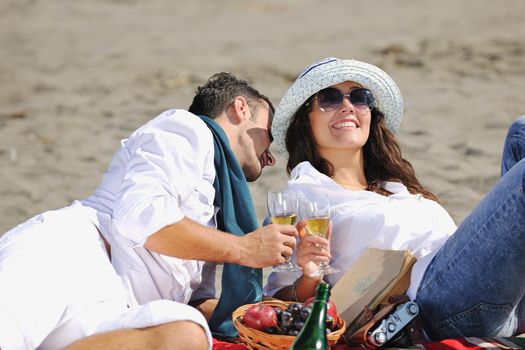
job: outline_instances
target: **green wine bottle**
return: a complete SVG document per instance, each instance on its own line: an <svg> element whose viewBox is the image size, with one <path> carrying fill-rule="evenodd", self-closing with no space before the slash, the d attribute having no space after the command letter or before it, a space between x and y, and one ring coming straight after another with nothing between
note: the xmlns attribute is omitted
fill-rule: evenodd
<svg viewBox="0 0 525 350"><path fill-rule="evenodd" d="M307 319L303 328L297 336L290 349L293 350L329 350L326 329L326 322L327 304L330 294L330 286L325 283L320 283L317 288L315 301L314 301L311 313Z"/></svg>

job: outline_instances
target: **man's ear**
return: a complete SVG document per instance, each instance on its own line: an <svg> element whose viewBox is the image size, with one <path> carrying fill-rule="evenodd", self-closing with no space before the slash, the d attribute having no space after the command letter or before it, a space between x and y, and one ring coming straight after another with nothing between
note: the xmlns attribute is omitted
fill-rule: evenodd
<svg viewBox="0 0 525 350"><path fill-rule="evenodd" d="M240 123L245 120L251 118L251 111L247 101L244 96L236 96L230 106L230 111L229 115L233 122Z"/></svg>

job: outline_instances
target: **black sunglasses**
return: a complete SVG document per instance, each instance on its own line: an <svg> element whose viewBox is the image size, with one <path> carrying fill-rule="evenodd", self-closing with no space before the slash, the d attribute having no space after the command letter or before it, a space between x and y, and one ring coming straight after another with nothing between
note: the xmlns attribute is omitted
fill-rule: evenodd
<svg viewBox="0 0 525 350"><path fill-rule="evenodd" d="M335 110L341 107L345 97L348 97L350 102L357 108L362 108L367 107L371 110L375 104L375 98L370 90L363 88L359 88L352 90L348 95L335 88L329 87L317 92L314 97L317 101L320 109L326 112Z"/></svg>

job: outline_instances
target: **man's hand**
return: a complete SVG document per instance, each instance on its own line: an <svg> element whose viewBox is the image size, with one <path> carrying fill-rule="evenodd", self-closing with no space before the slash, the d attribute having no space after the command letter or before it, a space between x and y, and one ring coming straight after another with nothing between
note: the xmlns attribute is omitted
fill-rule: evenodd
<svg viewBox="0 0 525 350"><path fill-rule="evenodd" d="M285 258L291 256L296 244L297 228L292 225L280 225L272 224L258 229L243 236L238 236L204 226L188 218L184 218L178 222L164 227L149 237L144 246L147 250L182 259L200 260L221 263L232 263L257 268L272 266L285 262Z"/></svg>
<svg viewBox="0 0 525 350"><path fill-rule="evenodd" d="M296 239L298 232L295 226L291 225L285 225L271 224L260 228L242 237L239 237L240 255L239 259L236 263L242 265L257 268L267 267L283 263L292 255L296 244Z"/></svg>

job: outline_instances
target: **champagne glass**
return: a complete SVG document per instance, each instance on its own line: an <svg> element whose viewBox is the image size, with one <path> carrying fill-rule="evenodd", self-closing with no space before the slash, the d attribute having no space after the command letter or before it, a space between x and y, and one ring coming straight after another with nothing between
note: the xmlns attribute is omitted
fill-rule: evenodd
<svg viewBox="0 0 525 350"><path fill-rule="evenodd" d="M307 197L301 197L298 203L299 214L304 221L305 219L306 225L305 229L307 235L316 235L322 237L326 237L328 231L330 208L330 204L327 196L323 194L315 195ZM316 276L335 273L340 271L323 262L319 263L319 269L317 273L314 273Z"/></svg>
<svg viewBox="0 0 525 350"><path fill-rule="evenodd" d="M286 190L273 190L268 192L267 197L268 212L272 223L284 225L284 224L291 225L295 224L297 216L297 196L294 191ZM274 266L274 271L293 271L300 270L299 266L295 266L291 260L291 257L288 257L286 262L280 265Z"/></svg>

